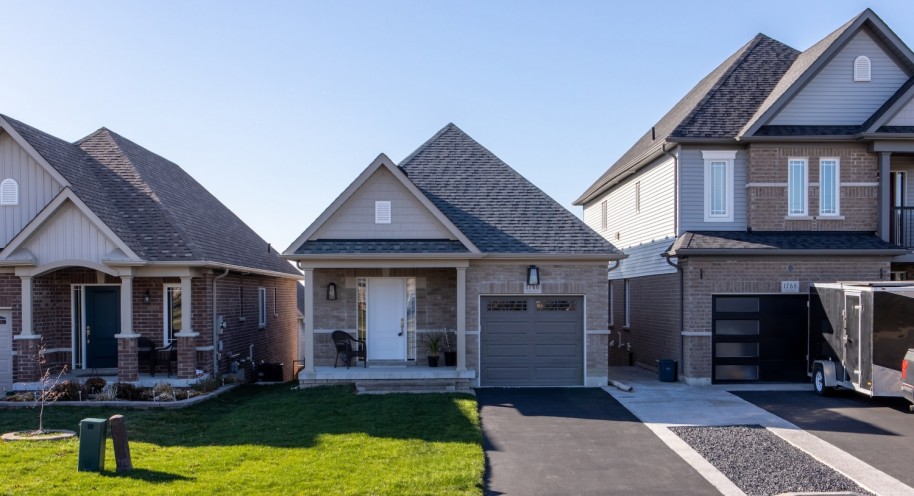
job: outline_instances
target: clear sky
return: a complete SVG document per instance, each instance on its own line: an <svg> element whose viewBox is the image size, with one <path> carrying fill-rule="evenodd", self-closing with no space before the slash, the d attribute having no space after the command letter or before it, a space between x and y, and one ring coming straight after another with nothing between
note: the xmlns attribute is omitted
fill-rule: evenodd
<svg viewBox="0 0 914 496"><path fill-rule="evenodd" d="M283 251L381 151L397 162L449 122L453 122L578 216L582 210L571 203L698 81L759 32L803 51L869 6L910 46L914 46L914 0L744 1L383 1L0 1L0 42L4 59L0 75L0 112L73 142L103 125L180 165L275 247Z"/></svg>

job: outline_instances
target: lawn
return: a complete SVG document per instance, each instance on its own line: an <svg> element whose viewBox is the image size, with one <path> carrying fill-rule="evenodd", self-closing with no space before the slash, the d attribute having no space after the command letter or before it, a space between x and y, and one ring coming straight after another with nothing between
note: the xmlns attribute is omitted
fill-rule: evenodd
<svg viewBox="0 0 914 496"><path fill-rule="evenodd" d="M245 386L184 410L135 410L112 408L51 407L45 414L45 427L77 430L80 418L106 418L118 413L126 416L134 471L116 474L112 442L108 439L104 473L76 472L79 441L0 443L0 494L323 494L448 494L481 494L484 459L476 402L472 396L457 394L424 394L354 395L350 388L341 386L294 390L289 385ZM0 410L0 433L37 427L37 410Z"/></svg>

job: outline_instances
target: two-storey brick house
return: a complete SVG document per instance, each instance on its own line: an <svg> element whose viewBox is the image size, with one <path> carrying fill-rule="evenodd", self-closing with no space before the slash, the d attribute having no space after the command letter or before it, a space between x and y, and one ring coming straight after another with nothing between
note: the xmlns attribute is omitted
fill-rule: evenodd
<svg viewBox="0 0 914 496"><path fill-rule="evenodd" d="M584 207L585 221L630 256L609 273L610 320L617 363L630 347L632 361L653 367L658 359L678 359L686 382L805 380L806 332L806 293L810 282L914 278L914 54L871 9L865 11L802 53L760 33L702 80L575 201Z"/></svg>

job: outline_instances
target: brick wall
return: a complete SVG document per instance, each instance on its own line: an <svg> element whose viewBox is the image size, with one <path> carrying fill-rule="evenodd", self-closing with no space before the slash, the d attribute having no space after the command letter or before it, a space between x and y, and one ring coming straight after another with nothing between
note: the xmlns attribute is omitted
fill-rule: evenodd
<svg viewBox="0 0 914 496"><path fill-rule="evenodd" d="M878 231L878 187L872 186L841 185L840 213L844 220L830 220L826 218L818 218L820 187L808 186L808 215L814 218L806 220L787 220L787 189L788 157L807 157L808 185L817 184L819 180L819 158L824 157L838 157L840 161L840 180L842 184L865 183L877 183L877 155L868 152L865 144L802 145L796 144L752 144L749 149L750 163L748 170L747 183L759 185L747 188L748 208L747 216L748 226L757 231L805 230L810 231Z"/></svg>
<svg viewBox="0 0 914 496"><path fill-rule="evenodd" d="M664 359L680 360L680 329L679 320L680 282L678 273L633 278L629 280L631 294L630 298L631 316L629 330L624 330L624 294L622 281L614 281L614 297L618 299L616 306L619 310L614 328L623 330L623 345L630 341L635 363L648 368L657 369L657 360ZM614 351L615 360L624 359L627 363L627 357ZM619 333L615 332L614 337L618 340Z"/></svg>

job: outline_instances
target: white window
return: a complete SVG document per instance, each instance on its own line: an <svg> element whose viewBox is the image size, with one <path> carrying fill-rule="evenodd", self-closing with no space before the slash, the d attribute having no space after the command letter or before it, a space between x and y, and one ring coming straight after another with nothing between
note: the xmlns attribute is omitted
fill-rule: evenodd
<svg viewBox="0 0 914 496"><path fill-rule="evenodd" d="M265 328L267 321L266 288L258 288L258 324L259 328Z"/></svg>
<svg viewBox="0 0 914 496"><path fill-rule="evenodd" d="M181 331L182 313L182 290L180 284L168 284L164 286L165 297L164 300L164 337L163 341L166 346L175 339L174 335Z"/></svg>
<svg viewBox="0 0 914 496"><path fill-rule="evenodd" d="M871 63L869 58L865 56L858 56L854 62L854 82L864 82L871 81Z"/></svg>
<svg viewBox="0 0 914 496"><path fill-rule="evenodd" d="M788 158L788 216L805 216L809 214L807 208L808 202L807 171L807 158Z"/></svg>
<svg viewBox="0 0 914 496"><path fill-rule="evenodd" d="M641 190L640 181L635 183L635 212L640 214L641 206Z"/></svg>
<svg viewBox="0 0 914 496"><path fill-rule="evenodd" d="M8 178L0 182L0 205L11 206L19 205L18 184L14 179Z"/></svg>
<svg viewBox="0 0 914 496"><path fill-rule="evenodd" d="M375 201L375 224L391 224L391 201Z"/></svg>
<svg viewBox="0 0 914 496"><path fill-rule="evenodd" d="M835 216L839 215L840 199L840 167L838 158L820 158L820 215L825 216Z"/></svg>
<svg viewBox="0 0 914 496"><path fill-rule="evenodd" d="M608 295L609 319L609 326L614 326L614 290L613 281L609 281Z"/></svg>
<svg viewBox="0 0 914 496"><path fill-rule="evenodd" d="M601 229L605 231L608 229L608 205L605 199L601 204Z"/></svg>
<svg viewBox="0 0 914 496"><path fill-rule="evenodd" d="M631 317L630 306L631 297L630 280L626 279L624 282L624 326L627 328L631 326L631 322L630 317Z"/></svg>
<svg viewBox="0 0 914 496"><path fill-rule="evenodd" d="M734 162L737 151L703 151L702 153L705 164L705 222L733 222L734 168Z"/></svg>

